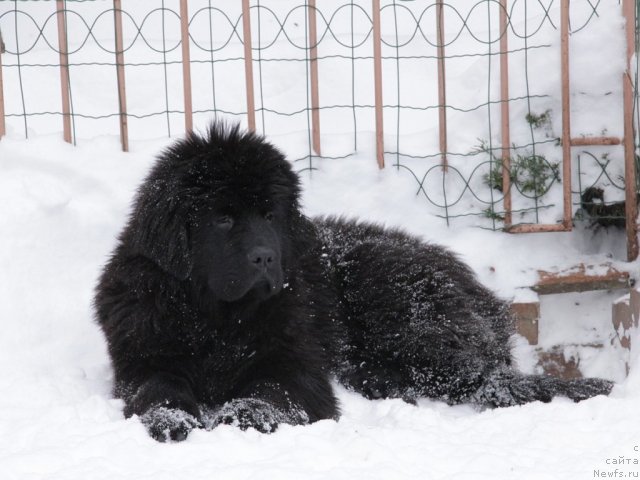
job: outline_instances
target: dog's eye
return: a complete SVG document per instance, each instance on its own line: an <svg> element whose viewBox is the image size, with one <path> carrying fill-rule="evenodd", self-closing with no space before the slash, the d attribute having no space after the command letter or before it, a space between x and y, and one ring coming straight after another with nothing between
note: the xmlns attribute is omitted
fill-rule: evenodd
<svg viewBox="0 0 640 480"><path fill-rule="evenodd" d="M228 215L224 215L217 217L215 220L215 225L221 228L228 229L232 227L234 222L232 217Z"/></svg>
<svg viewBox="0 0 640 480"><path fill-rule="evenodd" d="M266 221L271 222L273 220L274 216L272 212L268 212L264 214L264 217Z"/></svg>

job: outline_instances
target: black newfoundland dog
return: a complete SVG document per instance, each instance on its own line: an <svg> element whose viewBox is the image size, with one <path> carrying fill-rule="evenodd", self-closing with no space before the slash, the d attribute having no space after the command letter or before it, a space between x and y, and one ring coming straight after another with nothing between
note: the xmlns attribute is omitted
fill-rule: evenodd
<svg viewBox="0 0 640 480"><path fill-rule="evenodd" d="M181 440L195 427L211 428L222 423L271 433L280 423L303 424L340 416L331 384L332 378L369 398L400 398L410 401L427 396L453 404L465 402L488 407L504 407L563 395L577 401L610 391L612 383L598 379L561 380L553 377L520 374L513 365L508 341L513 329L507 305L478 283L473 273L450 252L398 230L334 218L309 220L299 210L299 181L285 157L262 137L216 122L204 136L191 135L163 152L138 192L131 216L99 281L95 302L98 321L106 336L115 375L115 395L125 400L125 416L138 415L154 438Z"/></svg>

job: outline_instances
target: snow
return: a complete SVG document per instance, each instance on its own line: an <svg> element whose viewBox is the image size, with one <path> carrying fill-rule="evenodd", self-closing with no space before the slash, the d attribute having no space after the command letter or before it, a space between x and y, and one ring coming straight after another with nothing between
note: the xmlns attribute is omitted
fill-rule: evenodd
<svg viewBox="0 0 640 480"><path fill-rule="evenodd" d="M342 419L294 427L285 424L271 436L223 425L210 431L195 430L185 442L160 444L150 438L138 418L123 419L121 401L111 397L111 374L104 339L92 319L91 300L96 279L125 221L132 195L160 149L167 145L162 117L131 121L131 153L121 153L115 119L79 122L77 147L61 141L59 117L30 118L29 140L24 139L20 117L9 118L7 135L0 144L0 477L11 480L263 478L268 479L575 479L594 478L594 470L638 474L640 415L640 364L636 355L625 380L622 363L628 354L608 342L616 334L610 322L611 301L620 294L599 293L543 298L540 340L542 346L602 340L607 345L600 351L580 350L583 371L619 382L610 397L599 397L577 404L564 399L484 412L422 399L416 407L397 400L369 401L336 385L342 411ZM593 264L608 261L638 277L639 263L624 264L624 238L619 232L579 228L568 234L510 235L478 228L478 220L457 219L449 228L418 192L415 180L404 171L389 167L380 171L375 165L370 111L359 120L358 153L344 160L313 160L315 171L302 173L306 214L345 214L396 226L453 249L476 271L481 281L505 298L525 298L538 269L564 269L585 260ZM601 6L593 27L572 35L572 84L577 94L573 112L575 134L621 134L619 78L624 65L621 23L617 2ZM114 110L113 76L96 67L84 67L73 76L75 105L91 113ZM305 78L298 61L286 66L273 62L264 68L264 91L268 104L296 111L305 97L296 78ZM127 74L131 110L142 114L149 105L164 107L160 68L131 67ZM267 115L266 133L294 159L307 154L306 121ZM560 131L557 89L560 72L547 66L548 59L533 56L531 69L541 90L556 93L535 105L538 112L553 108L552 131ZM487 134L484 113L450 115L452 135L452 147L463 152ZM438 145L421 134L437 132L437 125L403 117L400 140L403 152L435 152ZM333 111L323 115L323 142L329 155L349 149L351 120ZM220 64L221 108L243 111L243 90L235 87L242 77L242 63ZM468 78L467 71L483 72L487 63L454 64L448 74L462 106L487 93ZM45 110L57 110L58 80L43 83L35 74L25 76L28 100ZM21 111L13 69L5 69L5 99L8 113ZM523 371L534 371L533 350L521 337L514 338L514 351ZM572 2L573 21L579 26L590 14L589 2ZM178 66L170 70L173 108L181 109ZM325 68L322 80L332 87L338 100L350 101L339 78L330 78ZM71 5L89 16L104 7L102 2L84 2ZM21 2L36 18L47 18L39 2ZM407 81L402 87L402 101L407 104L416 86ZM0 22L8 48L12 30L6 15ZM194 75L195 92L209 92L202 75ZM109 31L98 21L94 35L109 42ZM181 133L181 115L172 115L172 135ZM46 59L48 50L39 43L31 59ZM585 178L595 178L600 171L593 164L582 172ZM623 172L620 152L612 150L614 167ZM426 88L416 102L427 105L432 90ZM143 32L152 32L158 16L148 18ZM131 50L128 60L144 59L144 51ZM406 163L424 172L426 163L406 159ZM141 22L146 6L135 6L134 17ZM198 114L195 124L202 129L209 115ZM427 35L432 35L430 16L421 25ZM204 94L194 96L203 106L212 100ZM520 118L524 111L518 103L511 118ZM550 13L557 19L559 2L552 2ZM27 30L22 40L26 45L36 37ZM394 98L394 85L389 85L384 98ZM358 91L364 104L373 92ZM393 131L385 138L391 147L396 141ZM515 85L523 73L512 67ZM394 62L385 62L384 69L393 73ZM455 160L455 165L466 171L465 160ZM516 4L513 15L521 15L522 2ZM522 124L512 135L527 134ZM242 54L235 37L230 46ZM553 220L559 213L553 209L546 215ZM287 21L301 21L300 11ZM358 26L359 39L367 30ZM0 15L9 10L5 1Z"/></svg>

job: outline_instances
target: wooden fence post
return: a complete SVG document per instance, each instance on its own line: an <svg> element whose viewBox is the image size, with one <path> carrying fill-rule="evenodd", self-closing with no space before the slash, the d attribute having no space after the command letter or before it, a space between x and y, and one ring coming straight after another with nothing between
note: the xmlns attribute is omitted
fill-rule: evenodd
<svg viewBox="0 0 640 480"><path fill-rule="evenodd" d="M623 75L624 126L625 175L625 196L627 244L627 256L629 261L635 260L638 256L638 237L637 216L638 212L637 197L635 146L633 118L634 102L634 82L632 76L633 69L631 63L636 53L635 37L636 19L636 2L632 0L624 0L623 5L627 42L626 70Z"/></svg>
<svg viewBox="0 0 640 480"><path fill-rule="evenodd" d="M321 155L320 134L319 87L318 61L317 46L317 31L316 8L316 0L309 0L308 7L309 36L310 50L310 71L311 93L312 115L312 139L313 149L317 155Z"/></svg>
<svg viewBox="0 0 640 480"><path fill-rule="evenodd" d="M563 227L567 230L572 229L572 213L571 190L572 177L571 176L571 144L570 111L571 107L570 96L569 50L569 14L570 0L561 0L561 67L562 119L562 144L563 160L562 164L563 170Z"/></svg>
<svg viewBox="0 0 640 480"><path fill-rule="evenodd" d="M58 34L58 43L60 63L61 95L63 119L63 137L65 142L72 143L71 132L70 103L69 87L70 89L69 80L68 51L67 42L67 33L65 13L65 0L56 0L56 11Z"/></svg>
<svg viewBox="0 0 640 480"><path fill-rule="evenodd" d="M507 16L507 0L500 0L500 74L501 96L501 132L502 152L501 156L502 164L502 183L504 214L504 224L505 228L510 228L512 221L511 182L510 176L511 174L511 162L510 119L509 96L508 42L508 34L509 22Z"/></svg>
<svg viewBox="0 0 640 480"><path fill-rule="evenodd" d="M439 143L441 155L441 161L444 171L448 170L447 149L447 125L446 102L446 85L445 62L444 31L444 23L443 0L437 0L436 5L436 14L437 50L438 82L438 92L439 104L438 108L439 114Z"/></svg>
<svg viewBox="0 0 640 480"><path fill-rule="evenodd" d="M121 4L121 0L113 0L114 12L114 17L116 68L118 91L119 121L121 146L123 151L127 152L129 150L128 141L128 127L125 78L124 62L123 41L122 15Z"/></svg>
<svg viewBox="0 0 640 480"><path fill-rule="evenodd" d="M249 0L242 0L243 32L244 53L245 73L245 79L246 89L248 126L251 131L255 131L256 127L255 112L255 99L253 75L252 42L250 14L250 5Z"/></svg>
<svg viewBox="0 0 640 480"><path fill-rule="evenodd" d="M382 82L381 49L380 0L372 0L373 37L374 65L375 113L376 135L376 156L379 169L384 168L384 148L383 115Z"/></svg>
<svg viewBox="0 0 640 480"><path fill-rule="evenodd" d="M5 46L3 42L1 32L0 33L0 138L6 134L5 114L4 99L4 95L2 71L2 55L5 50Z"/></svg>
<svg viewBox="0 0 640 480"><path fill-rule="evenodd" d="M193 117L192 94L190 59L189 20L187 0L180 0L180 12L181 36L183 82L185 117L185 130L188 135L193 129Z"/></svg>

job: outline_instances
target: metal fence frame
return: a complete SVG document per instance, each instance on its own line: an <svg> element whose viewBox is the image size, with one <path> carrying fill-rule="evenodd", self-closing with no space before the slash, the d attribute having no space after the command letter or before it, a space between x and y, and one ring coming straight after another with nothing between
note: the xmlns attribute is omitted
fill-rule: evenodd
<svg viewBox="0 0 640 480"><path fill-rule="evenodd" d="M569 77L569 0L561 0L561 25L562 119L563 221L557 224L528 224L512 225L511 179L509 174L511 154L509 108L508 40L506 33L500 36L501 148L504 218L505 230L512 233L565 232L572 229L571 178L571 146L620 145L624 146L627 246L628 260L634 260L638 257L636 179L634 125L634 81L631 74L633 70L631 62L636 52L636 0L622 0L622 7L626 20L627 56L627 69L622 79L624 104L624 138L612 137L571 138ZM375 93L376 157L379 169L384 167L382 68L382 46L380 20L380 0L372 0L373 70ZM443 0L435 0L437 44L439 144L442 170L447 171L447 123ZM316 0L307 0L305 4L308 16L308 35L313 149L317 155L321 153L319 103L319 91L316 16ZM59 49L63 137L66 142L72 141L69 91L70 93L65 0L56 0L56 13ZM128 151L128 130L121 0L113 0L116 70L118 87L120 136L123 151ZM250 0L242 0L242 31L244 46L245 77L248 124L251 131L256 129L251 27ZM180 0L180 10L185 131L193 130L193 117L189 41L189 21L187 0ZM6 133L2 75L2 54L0 50L0 138ZM508 0L500 0L500 30L506 32Z"/></svg>

